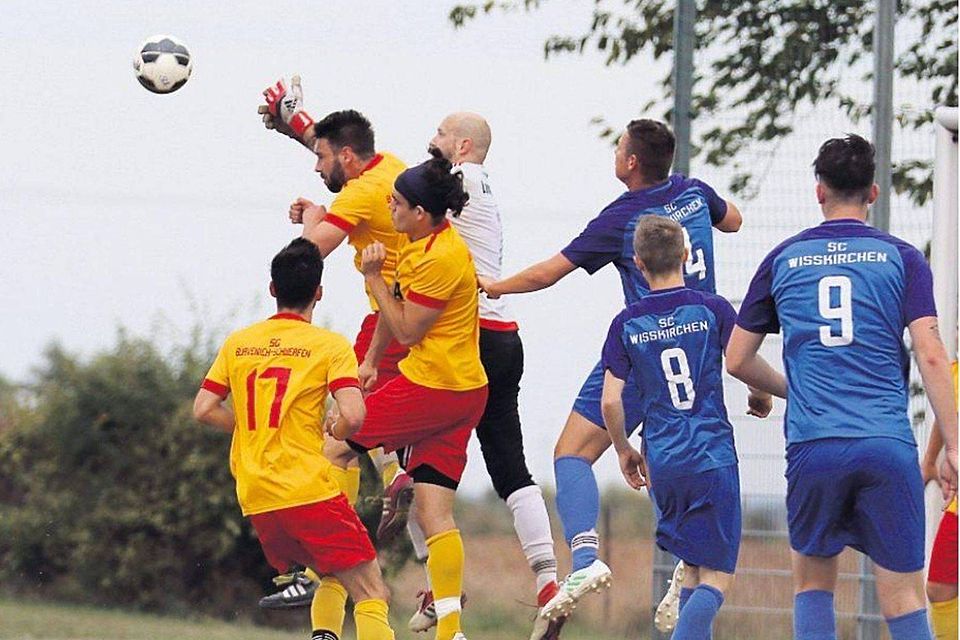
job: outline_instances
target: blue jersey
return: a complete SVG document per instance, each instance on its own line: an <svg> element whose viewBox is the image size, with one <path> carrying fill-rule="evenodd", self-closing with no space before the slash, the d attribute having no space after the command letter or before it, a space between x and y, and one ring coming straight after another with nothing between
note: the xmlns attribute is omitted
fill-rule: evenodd
<svg viewBox="0 0 960 640"><path fill-rule="evenodd" d="M708 185L698 180L675 174L662 184L638 191L627 191L603 209L571 243L560 252L569 260L592 274L608 263L613 263L620 274L626 305L638 301L649 292L649 285L633 261L633 236L639 218L644 215L657 215L669 218L681 224L690 256L684 266L685 283L689 288L715 293L714 261L712 225L722 220L727 212L726 202Z"/></svg>
<svg viewBox="0 0 960 640"><path fill-rule="evenodd" d="M625 388L624 395L636 393L643 408L643 435L645 452L652 477L660 479L692 474L737 463L732 430L724 404L722 377L722 355L736 320L736 313L730 303L716 295L680 287L648 293L640 302L629 305L612 323L603 350L603 367L623 381L632 373L636 388Z"/></svg>
<svg viewBox="0 0 960 640"><path fill-rule="evenodd" d="M826 221L783 242L764 259L752 281L741 308L737 323L753 333L777 333L782 327L784 336L783 359L789 386L785 428L787 444L827 438L889 437L915 444L907 411L909 357L902 340L905 326L918 318L936 315L932 286L932 274L922 254L910 244L853 219Z"/></svg>

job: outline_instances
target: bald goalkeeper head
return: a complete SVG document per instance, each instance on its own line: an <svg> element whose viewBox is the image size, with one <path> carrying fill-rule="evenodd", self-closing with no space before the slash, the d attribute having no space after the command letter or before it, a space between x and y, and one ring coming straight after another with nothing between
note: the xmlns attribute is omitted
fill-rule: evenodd
<svg viewBox="0 0 960 640"><path fill-rule="evenodd" d="M491 143L491 133L489 125L484 118L477 114L468 112L458 112L446 116L437 128L437 133L428 145L431 153L437 152L453 164L468 163L483 164Z"/></svg>

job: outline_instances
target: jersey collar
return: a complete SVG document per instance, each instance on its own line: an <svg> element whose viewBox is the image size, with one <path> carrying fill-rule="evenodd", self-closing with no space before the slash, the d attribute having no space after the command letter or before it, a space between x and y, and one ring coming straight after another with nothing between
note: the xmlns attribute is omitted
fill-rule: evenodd
<svg viewBox="0 0 960 640"><path fill-rule="evenodd" d="M844 224L854 224L863 226L867 226L866 222L858 219L852 218L843 218L839 219L825 220L820 224L823 225L832 226Z"/></svg>
<svg viewBox="0 0 960 640"><path fill-rule="evenodd" d="M282 313L278 313L267 319L272 320L283 319L288 320L294 320L304 322L308 322L305 318L297 314L293 313L284 312Z"/></svg>
<svg viewBox="0 0 960 640"><path fill-rule="evenodd" d="M442 223L432 231L425 247L424 252L429 251L433 244L439 234L445 230L450 227L450 223L448 219L444 219Z"/></svg>

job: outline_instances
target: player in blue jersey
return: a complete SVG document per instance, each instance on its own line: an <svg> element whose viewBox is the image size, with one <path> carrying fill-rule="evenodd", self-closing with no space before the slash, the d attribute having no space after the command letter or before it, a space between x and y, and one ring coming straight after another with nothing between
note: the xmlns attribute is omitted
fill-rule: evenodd
<svg viewBox="0 0 960 640"><path fill-rule="evenodd" d="M683 264L686 259L682 226L664 217L646 216L638 222L634 241L635 261L650 286L650 293L621 312L611 324L603 350L602 364L605 372L602 400L603 419L628 484L636 490L647 486L659 514L656 532L657 545L683 560L686 566L674 640L707 639L714 619L733 580L741 536L741 519L738 467L732 426L728 419L723 397L722 354L735 324L736 313L730 303L716 295L684 287ZM630 445L626 431L624 400L636 397L643 417L643 455ZM771 394L750 390L749 413L765 418L772 408ZM781 373L780 378L782 392L787 387Z"/></svg>
<svg viewBox="0 0 960 640"><path fill-rule="evenodd" d="M938 331L931 272L921 253L908 243L866 225L869 205L877 198L873 145L857 135L825 141L815 161L816 195L826 221L783 242L764 259L750 285L727 350L727 370L749 384L772 392L770 376L756 369L756 354L766 334L783 331L783 359L789 385L785 427L787 447L787 506L795 579L794 637L799 640L836 638L833 596L837 578L837 557L846 545L866 553L875 563L877 594L893 640L931 639L924 601L924 518L923 489L917 451L907 410L909 356L901 339L907 327L926 391L948 450L942 472L955 489L957 468L957 410L951 386L949 362Z"/></svg>
<svg viewBox="0 0 960 640"><path fill-rule="evenodd" d="M735 205L720 198L708 184L678 174L670 175L675 146L674 136L665 124L643 118L630 122L619 140L615 154L615 175L629 189L604 208L568 246L552 257L496 283L480 278L481 285L489 297L546 289L579 267L591 274L612 263L620 275L626 305L639 300L649 291L649 284L633 262L633 235L638 219L648 215L664 217L680 222L689 254L684 266L685 282L690 288L714 292L712 228L735 233L743 220ZM599 362L585 380L554 449L557 507L572 554L572 571L558 595L543 608L544 615L555 615L555 606L569 598L576 600L598 586L610 583L610 570L598 557L599 540L596 527L599 511L599 489L591 466L611 444L604 430L600 404L604 372ZM630 396L626 401L627 425L631 433L640 422L636 399Z"/></svg>

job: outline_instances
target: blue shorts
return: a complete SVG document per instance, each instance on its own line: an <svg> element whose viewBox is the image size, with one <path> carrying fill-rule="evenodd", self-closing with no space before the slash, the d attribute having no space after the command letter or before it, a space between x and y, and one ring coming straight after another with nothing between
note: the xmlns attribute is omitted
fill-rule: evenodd
<svg viewBox="0 0 960 640"><path fill-rule="evenodd" d="M598 362L586 379L579 392L573 406L573 410L601 428L605 428L601 408L602 392L605 372L601 362ZM627 436L631 435L643 420L643 414L640 403L640 397L636 389L632 372L627 380L622 397L625 411L625 425Z"/></svg>
<svg viewBox="0 0 960 640"><path fill-rule="evenodd" d="M805 556L833 557L849 546L866 554L879 566L892 571L906 573L921 570L924 566L924 513L923 490L916 446L892 438L877 437L873 438L830 438L792 444L787 447L787 508L791 548Z"/></svg>
<svg viewBox="0 0 960 640"><path fill-rule="evenodd" d="M650 490L658 518L656 536L658 546L693 566L703 567L732 574L736 567L741 538L741 509L738 465L732 465L693 474L666 479L654 483Z"/></svg>

